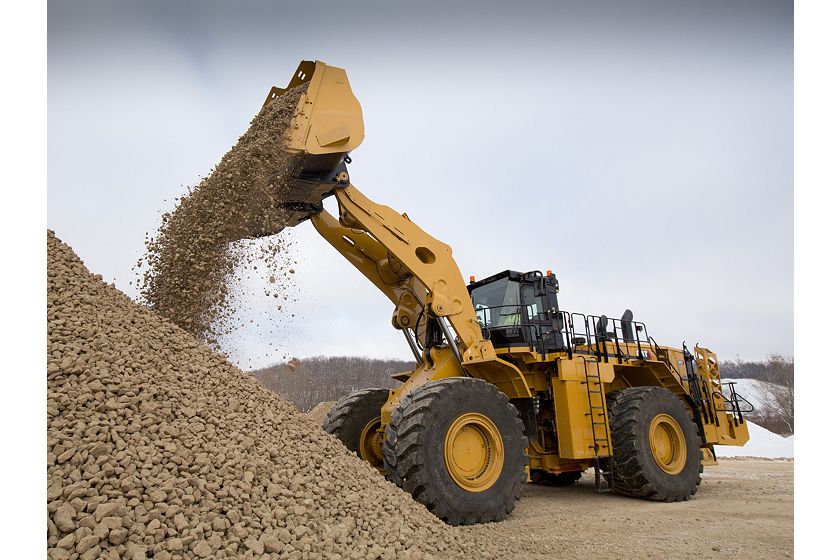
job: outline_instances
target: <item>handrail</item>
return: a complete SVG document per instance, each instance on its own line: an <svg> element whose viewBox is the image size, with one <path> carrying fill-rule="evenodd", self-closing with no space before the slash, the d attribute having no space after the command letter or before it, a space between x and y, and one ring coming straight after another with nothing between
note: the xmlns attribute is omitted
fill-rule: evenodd
<svg viewBox="0 0 840 560"><path fill-rule="evenodd" d="M588 315L560 310L539 312L533 317L529 317L527 311L530 305L522 304L505 304L493 306L482 306L475 311L483 329L488 331L509 328L525 327L529 346L539 351L544 355L549 336L553 336L554 347L561 351L565 351L572 357L576 347L580 345L579 339L583 338L588 354L605 359L612 355L616 356L620 363L633 356L637 359L646 360L642 345L654 346L661 351L650 336L644 323L639 321L629 321L631 332L628 336L621 319L607 317L604 332L599 332L598 323L604 316ZM516 322L512 324L495 324L488 315L495 310L516 310L508 313L500 312L498 316L516 316ZM561 326L559 330L552 327L551 313L559 314ZM668 365L673 371L673 365L668 360Z"/></svg>
<svg viewBox="0 0 840 560"><path fill-rule="evenodd" d="M728 399L722 392L715 391L715 394L719 395L728 407L725 406L724 412L731 412L736 415L739 422L744 423L743 414L748 414L755 411L755 406L749 401L735 391L735 386L736 382L731 381L729 382L721 382L721 386L725 385L729 386L730 395ZM741 404L744 403L749 406L748 410L742 409Z"/></svg>
<svg viewBox="0 0 840 560"><path fill-rule="evenodd" d="M476 314L480 322L483 329L490 331L494 330L523 328L526 335L528 346L544 355L546 354L544 337L549 332L543 333L542 325L535 324L530 320L522 321L524 308L529 306L521 304L506 304L497 306L486 306L476 310ZM504 314L500 313L500 316L505 315L512 316L516 315L517 321L513 324L491 324L492 322L486 320L487 312L496 309L502 309L505 308L513 308L518 310L518 314L510 313ZM535 344L535 339L539 344Z"/></svg>
<svg viewBox="0 0 840 560"><path fill-rule="evenodd" d="M683 379L679 371L673 364L668 356L666 352L661 349L653 337L649 336L648 338L649 342L655 350L658 358L661 354L664 362L671 372L676 375L679 379Z"/></svg>

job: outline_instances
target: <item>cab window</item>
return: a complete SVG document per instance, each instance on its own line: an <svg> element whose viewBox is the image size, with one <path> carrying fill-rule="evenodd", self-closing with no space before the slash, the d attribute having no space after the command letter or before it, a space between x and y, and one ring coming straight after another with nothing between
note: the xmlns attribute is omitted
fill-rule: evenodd
<svg viewBox="0 0 840 560"><path fill-rule="evenodd" d="M522 304L524 307L529 321L539 321L545 317L543 307L542 298L536 296L534 284L522 284Z"/></svg>
<svg viewBox="0 0 840 560"><path fill-rule="evenodd" d="M514 326L520 324L520 283L507 279L500 279L472 290L471 296L479 321L486 327Z"/></svg>

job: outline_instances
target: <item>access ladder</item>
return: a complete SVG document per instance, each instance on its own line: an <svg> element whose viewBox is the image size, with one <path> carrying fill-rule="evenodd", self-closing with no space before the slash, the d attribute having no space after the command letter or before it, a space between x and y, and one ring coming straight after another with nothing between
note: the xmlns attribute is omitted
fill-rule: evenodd
<svg viewBox="0 0 840 560"><path fill-rule="evenodd" d="M612 472L613 460L604 389L600 373L599 361L595 358L587 358L581 355L584 365L585 380L581 382L586 388L589 411L584 414L589 417L591 426L593 443L589 447L593 449L595 462L594 467L595 472L596 492L607 492L613 489L613 481ZM602 485L602 478L606 478L607 486Z"/></svg>

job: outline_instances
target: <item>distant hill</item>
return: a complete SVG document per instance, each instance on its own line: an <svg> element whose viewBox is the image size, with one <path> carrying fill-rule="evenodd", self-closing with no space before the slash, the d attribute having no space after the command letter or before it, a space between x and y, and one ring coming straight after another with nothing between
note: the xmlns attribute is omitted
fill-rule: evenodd
<svg viewBox="0 0 840 560"><path fill-rule="evenodd" d="M782 375L793 372L794 366L793 358L779 355L770 355L766 360L760 361L726 360L721 361L719 365L722 378L735 379L741 379L745 378L772 381Z"/></svg>
<svg viewBox="0 0 840 560"><path fill-rule="evenodd" d="M278 393L293 403L301 412L306 412L320 402L337 400L347 394L361 389L373 387L396 387L400 385L389 376L399 372L413 371L416 366L414 362L395 360L385 360L362 357L327 357L319 356L275 365L249 372L269 389Z"/></svg>

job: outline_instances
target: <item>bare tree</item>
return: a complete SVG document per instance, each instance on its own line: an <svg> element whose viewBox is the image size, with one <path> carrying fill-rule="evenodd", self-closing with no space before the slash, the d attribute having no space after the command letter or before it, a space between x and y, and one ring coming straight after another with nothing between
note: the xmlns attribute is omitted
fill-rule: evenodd
<svg viewBox="0 0 840 560"><path fill-rule="evenodd" d="M766 413L784 426L784 431L779 430L779 433L792 434L794 430L794 358L788 358L778 355L772 355L767 359L766 380L768 382L765 386L764 397L767 407Z"/></svg>

